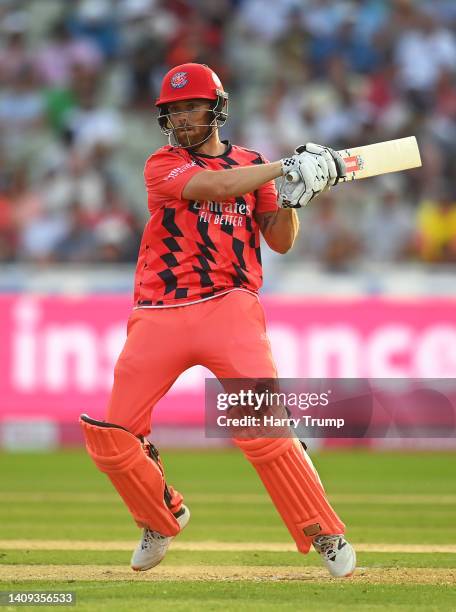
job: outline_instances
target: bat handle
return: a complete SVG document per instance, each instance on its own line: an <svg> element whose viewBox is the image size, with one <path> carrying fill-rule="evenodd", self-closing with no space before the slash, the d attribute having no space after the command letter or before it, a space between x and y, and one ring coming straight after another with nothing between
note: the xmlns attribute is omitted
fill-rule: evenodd
<svg viewBox="0 0 456 612"><path fill-rule="evenodd" d="M292 172L287 173L285 178L288 182L292 182L294 183L298 182L300 177L299 176L298 172L294 171L290 171Z"/></svg>

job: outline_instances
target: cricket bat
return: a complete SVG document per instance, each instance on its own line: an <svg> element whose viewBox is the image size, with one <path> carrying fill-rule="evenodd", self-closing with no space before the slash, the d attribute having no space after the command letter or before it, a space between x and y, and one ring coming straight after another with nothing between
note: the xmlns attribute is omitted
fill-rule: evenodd
<svg viewBox="0 0 456 612"><path fill-rule="evenodd" d="M415 136L403 138L339 151L345 162L347 167L347 176L338 182L346 182L361 179L388 173L396 172L418 167L422 165L420 154L417 142ZM292 182L299 180L299 175L294 171L287 174L286 179Z"/></svg>

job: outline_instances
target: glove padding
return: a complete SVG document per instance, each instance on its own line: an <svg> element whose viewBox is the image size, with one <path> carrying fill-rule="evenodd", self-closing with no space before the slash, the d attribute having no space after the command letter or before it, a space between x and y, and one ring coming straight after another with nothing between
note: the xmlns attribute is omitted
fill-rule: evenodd
<svg viewBox="0 0 456 612"><path fill-rule="evenodd" d="M340 154L332 148L323 146L313 143L308 143L305 145L301 145L295 149L295 154L299 155L305 152L318 156L323 156L327 163L329 173L328 188L329 188L335 185L342 179L346 177L346 166L345 162Z"/></svg>
<svg viewBox="0 0 456 612"><path fill-rule="evenodd" d="M284 208L299 208L306 205L321 192L336 184L342 178L346 176L346 170L345 163L339 153L329 148L311 143L296 148L294 156L282 160L282 167L284 176L279 186L279 193L278 198L280 205Z"/></svg>

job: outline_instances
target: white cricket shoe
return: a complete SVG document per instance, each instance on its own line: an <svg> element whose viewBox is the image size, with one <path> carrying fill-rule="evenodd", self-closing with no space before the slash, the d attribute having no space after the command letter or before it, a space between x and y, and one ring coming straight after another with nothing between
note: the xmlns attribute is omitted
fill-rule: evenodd
<svg viewBox="0 0 456 612"><path fill-rule="evenodd" d="M141 540L133 553L131 560L131 566L134 571L144 571L153 568L161 562L165 555L173 537L164 536L156 531L144 528ZM190 518L190 510L184 505L182 505L183 512L176 518L182 530L187 524Z"/></svg>
<svg viewBox="0 0 456 612"><path fill-rule="evenodd" d="M315 549L321 556L324 564L333 577L348 577L353 574L356 567L356 556L354 548L345 539L343 535L326 535L318 536L313 539L313 545Z"/></svg>

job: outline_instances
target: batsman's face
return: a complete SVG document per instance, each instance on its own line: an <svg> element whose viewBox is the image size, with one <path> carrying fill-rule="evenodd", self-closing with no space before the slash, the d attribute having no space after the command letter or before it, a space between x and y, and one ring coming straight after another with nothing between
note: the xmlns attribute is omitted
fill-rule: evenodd
<svg viewBox="0 0 456 612"><path fill-rule="evenodd" d="M180 144L186 146L198 143L206 136L209 127L213 118L211 110L213 102L201 99L196 99L192 100L175 102L168 105L169 118L168 119L169 125L173 130Z"/></svg>

